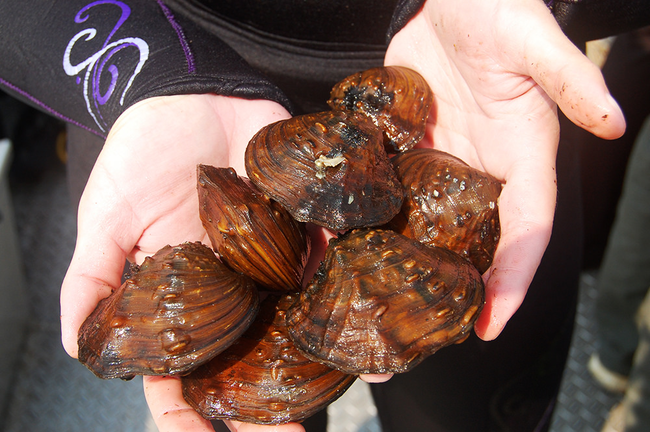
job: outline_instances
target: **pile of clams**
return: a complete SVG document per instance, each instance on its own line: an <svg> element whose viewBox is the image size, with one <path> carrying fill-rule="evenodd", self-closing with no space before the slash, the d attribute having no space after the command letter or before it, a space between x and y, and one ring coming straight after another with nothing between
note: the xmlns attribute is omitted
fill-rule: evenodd
<svg viewBox="0 0 650 432"><path fill-rule="evenodd" d="M239 176L233 169L199 165L197 170L200 217L211 241L211 247L196 242L165 247L133 269L123 285L100 303L84 323L79 334L79 360L101 378L130 378L138 374L180 376L185 400L207 419L230 419L263 424L277 424L301 420L322 409L342 394L361 373L404 373L441 348L467 339L485 301L481 273L489 268L499 239L498 198L502 187L497 180L442 151L414 147L423 138L433 96L423 77L404 67L384 67L361 72L347 78L332 88L328 111L294 117L264 127L250 141L245 156L247 177ZM305 277L311 246L305 223L313 223L335 233L314 276Z"/></svg>

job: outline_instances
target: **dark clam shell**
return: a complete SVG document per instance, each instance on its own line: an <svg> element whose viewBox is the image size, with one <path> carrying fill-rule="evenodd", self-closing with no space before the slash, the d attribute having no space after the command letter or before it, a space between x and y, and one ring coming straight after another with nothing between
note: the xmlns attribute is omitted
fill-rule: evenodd
<svg viewBox="0 0 650 432"><path fill-rule="evenodd" d="M388 226L392 229L429 245L443 247L454 251L470 261L483 273L490 267L500 236L500 230L498 210L498 200L501 190L500 182L488 174L478 171L452 155L435 149L414 149L393 157L393 163L405 190L405 198L401 213Z"/></svg>
<svg viewBox="0 0 650 432"><path fill-rule="evenodd" d="M295 117L269 125L257 133L249 143L246 152L246 170L251 181L268 196L282 204L296 220L313 223L335 230L343 230L356 227L381 225L389 221L400 210L403 191L382 144L381 132L363 115L351 112L330 111Z"/></svg>
<svg viewBox="0 0 650 432"><path fill-rule="evenodd" d="M301 420L324 408L345 392L356 378L307 359L295 347L286 332L286 309L296 298L291 295L267 297L262 304L258 318L244 335L232 346L222 354L182 378L183 394L187 402L207 419L230 419L259 424L277 424Z"/></svg>
<svg viewBox="0 0 650 432"><path fill-rule="evenodd" d="M219 168L199 164L198 169L199 215L215 250L227 265L237 271L247 275L266 288L277 291L296 291L300 289L305 265L309 255L310 243L304 224L294 220L284 208L256 189L247 179L238 176L233 168Z"/></svg>
<svg viewBox="0 0 650 432"><path fill-rule="evenodd" d="M426 124L433 100L433 94L426 80L418 73L408 68L396 66L388 66L371 69L351 75L340 82L332 89L328 103L332 109L340 110L344 109L365 113L384 133L386 147L390 151L404 151L414 147L425 136Z"/></svg>
<svg viewBox="0 0 650 432"><path fill-rule="evenodd" d="M185 243L176 247L166 246L133 270L132 276L108 297L102 300L81 327L78 341L80 361L101 378L131 378L135 375L161 375L182 374L210 359L233 343L251 324L258 310L259 296L252 280L230 270L221 263L209 248L199 243Z"/></svg>
<svg viewBox="0 0 650 432"><path fill-rule="evenodd" d="M315 277L287 313L289 334L299 348L309 357L348 373L389 373L406 372L426 357L444 346L464 340L468 335L483 305L484 291L481 276L471 264L453 252L440 248L432 248L389 230L352 230L340 238L331 240L324 259Z"/></svg>

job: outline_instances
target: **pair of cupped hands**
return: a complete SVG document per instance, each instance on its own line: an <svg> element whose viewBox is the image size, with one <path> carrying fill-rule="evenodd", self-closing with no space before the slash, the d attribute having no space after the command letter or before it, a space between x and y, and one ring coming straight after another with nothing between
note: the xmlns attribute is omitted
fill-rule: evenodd
<svg viewBox="0 0 650 432"><path fill-rule="evenodd" d="M485 340L495 339L521 304L549 240L552 227L556 198L555 164L559 137L557 106L572 122L603 138L615 139L624 133L625 123L621 110L609 94L599 70L564 35L541 0L428 0L422 9L390 42L384 64L408 66L424 75L435 95L423 146L434 147L456 155L474 167L493 175L504 184L499 203L501 239L491 268L483 275L486 283L486 304L475 326L476 335ZM263 126L291 116L282 106L270 101L240 99L207 94L151 98L135 105L123 113L112 128L88 182L79 206L77 246L61 290L61 317L63 345L71 356L77 357L77 335L80 325L100 301L119 285L125 259L138 263L165 245L193 241L211 244L198 216L196 165L200 163L233 168L245 176L243 157L248 140ZM161 431L212 431L212 427L182 399L179 379L167 377L144 377L145 394L155 422ZM304 431L297 422L271 427L234 422L226 422L232 431ZM365 377L380 381L389 377Z"/></svg>

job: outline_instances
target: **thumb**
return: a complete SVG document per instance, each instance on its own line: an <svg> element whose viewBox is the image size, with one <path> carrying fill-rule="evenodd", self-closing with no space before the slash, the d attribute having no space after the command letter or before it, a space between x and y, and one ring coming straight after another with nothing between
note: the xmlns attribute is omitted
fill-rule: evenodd
<svg viewBox="0 0 650 432"><path fill-rule="evenodd" d="M528 73L557 104L564 114L575 124L599 137L606 139L616 139L625 132L625 118L620 108L609 92L600 69L583 54L564 34L556 23L549 27L549 33L532 35L524 56ZM554 20L549 13L548 19Z"/></svg>
<svg viewBox="0 0 650 432"><path fill-rule="evenodd" d="M92 190L98 186L91 179L85 192L80 203L77 240L71 262L63 281L60 295L62 343L67 353L75 359L78 353L77 343L79 328L95 308L99 301L109 295L113 289L119 287L127 255L137 240L128 235L132 232L128 209L112 204L110 200L95 199Z"/></svg>

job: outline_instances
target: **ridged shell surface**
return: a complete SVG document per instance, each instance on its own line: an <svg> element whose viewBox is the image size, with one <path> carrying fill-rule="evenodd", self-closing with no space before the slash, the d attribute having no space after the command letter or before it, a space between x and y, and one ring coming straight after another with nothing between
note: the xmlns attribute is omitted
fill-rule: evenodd
<svg viewBox="0 0 650 432"><path fill-rule="evenodd" d="M277 424L301 420L324 408L345 392L356 378L307 359L295 347L286 332L286 309L295 299L294 295L277 296L268 296L263 302L259 316L245 335L226 351L208 363L182 378L183 394L188 403L208 419L230 419L259 424Z"/></svg>
<svg viewBox="0 0 650 432"><path fill-rule="evenodd" d="M471 264L451 251L439 248L432 248L389 230L360 229L351 231L340 238L331 240L320 268L312 281L300 295L300 299L288 311L289 334L299 348L309 357L348 373L382 373L405 372L442 347L464 340L470 332L483 304L483 284L480 274Z"/></svg>
<svg viewBox="0 0 650 432"><path fill-rule="evenodd" d="M356 227L381 225L389 221L400 210L403 191L383 146L381 132L365 116L352 112L329 111L295 117L271 124L257 133L249 143L246 152L246 170L251 181L268 196L282 204L296 220L313 223L335 230L343 230Z"/></svg>
<svg viewBox="0 0 650 432"><path fill-rule="evenodd" d="M405 198L401 213L388 226L392 229L429 245L443 247L454 251L469 260L483 273L490 267L500 236L500 230L498 210L498 200L501 190L501 183L491 176L471 167L461 160L445 152L433 149L414 149L394 157L393 162L405 190Z"/></svg>
<svg viewBox="0 0 650 432"><path fill-rule="evenodd" d="M215 250L226 264L235 270L249 276L265 288L276 291L295 291L300 290L305 265L309 255L310 243L304 224L294 220L286 210L254 187L247 179L238 176L233 168L219 168L199 164L198 171L199 215Z"/></svg>
<svg viewBox="0 0 650 432"><path fill-rule="evenodd" d="M219 261L210 248L199 243L185 243L176 247L166 246L144 261L123 284L108 297L102 300L81 327L79 337L79 360L101 378L131 378L135 375L168 375L185 373L210 359L233 343L252 323L259 306L258 292L252 280L232 271Z"/></svg>
<svg viewBox="0 0 650 432"><path fill-rule="evenodd" d="M425 135L427 121L433 101L433 94L426 80L417 72L408 68L396 66L388 66L366 70L352 75L343 80L332 89L328 103L332 109L357 111L367 115L384 133L386 147L390 151L405 151L415 146Z"/></svg>

